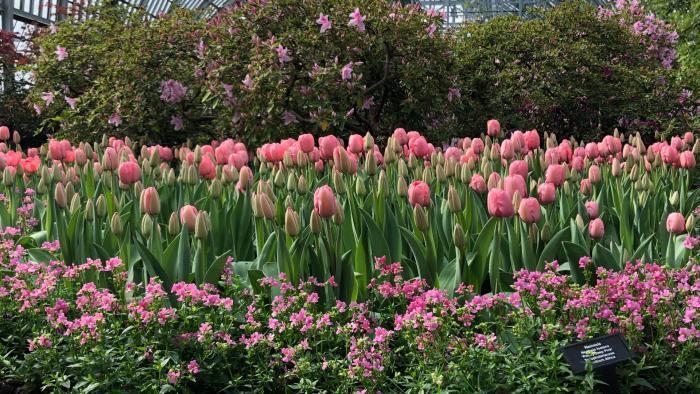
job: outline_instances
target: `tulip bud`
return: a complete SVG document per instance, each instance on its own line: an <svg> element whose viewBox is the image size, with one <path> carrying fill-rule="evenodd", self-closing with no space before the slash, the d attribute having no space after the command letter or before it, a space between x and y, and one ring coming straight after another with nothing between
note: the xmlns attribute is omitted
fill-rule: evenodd
<svg viewBox="0 0 700 394"><path fill-rule="evenodd" d="M456 247L461 250L464 250L466 243L464 231L459 223L457 223L454 228L453 235L453 241Z"/></svg>
<svg viewBox="0 0 700 394"><path fill-rule="evenodd" d="M612 162L612 175L616 177L620 176L622 172L621 164L618 158L614 158Z"/></svg>
<svg viewBox="0 0 700 394"><path fill-rule="evenodd" d="M319 234L321 231L322 226L321 219L320 215L315 211L317 210L312 210L310 218L310 228L311 232L315 234Z"/></svg>
<svg viewBox="0 0 700 394"><path fill-rule="evenodd" d="M201 240L206 239L208 235L210 230L210 226L208 213L204 211L200 211L197 216L195 224L195 237Z"/></svg>
<svg viewBox="0 0 700 394"><path fill-rule="evenodd" d="M585 228L585 224L581 215L577 213L575 221L576 225L581 232L583 232Z"/></svg>
<svg viewBox="0 0 700 394"><path fill-rule="evenodd" d="M333 215L333 220L336 225L340 225L343 224L344 220L344 211L342 208L342 206L338 206L338 208Z"/></svg>
<svg viewBox="0 0 700 394"><path fill-rule="evenodd" d="M364 196L366 193L366 188L364 183L360 177L356 178L355 186L355 190L356 194L360 196Z"/></svg>
<svg viewBox="0 0 700 394"><path fill-rule="evenodd" d="M294 161L289 151L285 151L283 157L283 161L282 161L285 168L292 168L294 165Z"/></svg>
<svg viewBox="0 0 700 394"><path fill-rule="evenodd" d="M308 191L308 185L303 175L300 175L297 184L297 192L301 195L305 195Z"/></svg>
<svg viewBox="0 0 700 394"><path fill-rule="evenodd" d="M57 206L62 209L67 207L67 199L66 190L62 183L58 182L55 187L54 198L55 201Z"/></svg>
<svg viewBox="0 0 700 394"><path fill-rule="evenodd" d="M209 187L209 191L212 197L212 198L217 199L221 196L222 190L222 186L221 182L218 178L214 178L216 179L213 179L210 186Z"/></svg>
<svg viewBox="0 0 700 394"><path fill-rule="evenodd" d="M84 217L86 221L91 222L94 220L95 214L94 204L92 199L87 199L85 208Z"/></svg>
<svg viewBox="0 0 700 394"><path fill-rule="evenodd" d="M421 231L425 231L429 228L429 224L427 214L424 208L419 205L415 205L413 211L414 215L414 219L416 227Z"/></svg>
<svg viewBox="0 0 700 394"><path fill-rule="evenodd" d="M374 139L371 134L368 131L364 137L364 148L366 152L372 152L374 148Z"/></svg>
<svg viewBox="0 0 700 394"><path fill-rule="evenodd" d="M463 165L461 171L460 178L462 182L466 185L467 185L471 182L472 176L471 170L470 170L468 165Z"/></svg>
<svg viewBox="0 0 700 394"><path fill-rule="evenodd" d="M17 145L20 143L21 139L19 132L15 130L13 133L12 139L14 144Z"/></svg>
<svg viewBox="0 0 700 394"><path fill-rule="evenodd" d="M548 222L545 222L541 231L541 239L546 242L551 238L551 231L550 226Z"/></svg>
<svg viewBox="0 0 700 394"><path fill-rule="evenodd" d="M697 139L693 146L693 147L692 151L694 155L700 155L700 139Z"/></svg>
<svg viewBox="0 0 700 394"><path fill-rule="evenodd" d="M408 175L408 166L407 168L406 163L403 159L399 159L398 162L398 175L402 177L407 177Z"/></svg>
<svg viewBox="0 0 700 394"><path fill-rule="evenodd" d="M519 191L516 190L513 194L512 200L512 204L514 208L515 212L519 210L522 199L522 198Z"/></svg>
<svg viewBox="0 0 700 394"><path fill-rule="evenodd" d="M455 176L457 167L457 164L455 160L450 159L446 161L445 168L445 173L447 177L451 177Z"/></svg>
<svg viewBox="0 0 700 394"><path fill-rule="evenodd" d="M670 204L674 207L677 207L679 202L679 196L678 191L674 191L671 195L669 199Z"/></svg>
<svg viewBox="0 0 700 394"><path fill-rule="evenodd" d="M342 195L346 193L346 187L341 174L339 171L335 170L333 172L332 179L335 191L339 194Z"/></svg>
<svg viewBox="0 0 700 394"><path fill-rule="evenodd" d="M462 211L462 206L461 199L458 193L451 183L448 190L448 205L452 213L456 213Z"/></svg>
<svg viewBox="0 0 700 394"><path fill-rule="evenodd" d="M439 182L443 182L446 180L446 176L444 168L441 164L438 164L435 169L436 177Z"/></svg>
<svg viewBox="0 0 700 394"><path fill-rule="evenodd" d="M639 177L639 168L637 164L634 164L632 167L630 174L630 178L632 181L636 181Z"/></svg>
<svg viewBox="0 0 700 394"><path fill-rule="evenodd" d="M299 234L300 230L300 223L299 214L291 208L287 208L285 215L285 223L284 221L285 228L285 232L289 235L293 237Z"/></svg>
<svg viewBox="0 0 700 394"><path fill-rule="evenodd" d="M3 184L7 187L9 187L13 185L14 181L14 177L11 171L10 172L10 167L6 167L3 172Z"/></svg>
<svg viewBox="0 0 700 394"><path fill-rule="evenodd" d="M408 164L408 168L413 169L417 167L418 165L418 160L416 156L412 153L409 156Z"/></svg>
<svg viewBox="0 0 700 394"><path fill-rule="evenodd" d="M398 196L403 197L407 195L408 186L406 181L403 177L399 177L397 183L397 192Z"/></svg>
<svg viewBox="0 0 700 394"><path fill-rule="evenodd" d="M691 213L686 220L685 227L687 232L688 230L689 234L694 228L695 224L695 216Z"/></svg>
<svg viewBox="0 0 700 394"><path fill-rule="evenodd" d="M367 175L372 176L376 174L377 168L377 163L376 158L372 152L371 152L366 156L365 163L365 171Z"/></svg>
<svg viewBox="0 0 700 394"><path fill-rule="evenodd" d="M260 212L264 218L269 220L273 220L275 216L275 205L267 194L263 193L259 193L257 196L259 208Z"/></svg>
<svg viewBox="0 0 700 394"><path fill-rule="evenodd" d="M110 224L111 226L111 230L114 235L119 236L122 234L123 230L122 221L121 222L121 217L118 212L115 212L112 217Z"/></svg>
<svg viewBox="0 0 700 394"><path fill-rule="evenodd" d="M290 172L287 177L286 186L288 192L292 192L296 190L297 184L297 180L295 174L292 172Z"/></svg>
<svg viewBox="0 0 700 394"><path fill-rule="evenodd" d="M384 170L381 170L379 174L378 181L378 193L384 196L388 195L387 194L387 190L389 189L386 173Z"/></svg>
<svg viewBox="0 0 700 394"><path fill-rule="evenodd" d="M174 236L180 233L180 224L178 216L176 212L172 212L169 219L168 226L168 231L170 235Z"/></svg>
<svg viewBox="0 0 700 394"><path fill-rule="evenodd" d="M153 187L149 187L143 191L140 195L140 204L142 213L150 215L158 215L161 209L159 196L157 190Z"/></svg>
<svg viewBox="0 0 700 394"><path fill-rule="evenodd" d="M80 196L78 193L74 193L72 198L71 201L69 211L72 215L79 211L81 207L81 201Z"/></svg>
<svg viewBox="0 0 700 394"><path fill-rule="evenodd" d="M427 167L423 169L423 175L422 177L423 181L429 184L431 184L434 178L434 176L431 168L429 167Z"/></svg>
<svg viewBox="0 0 700 394"><path fill-rule="evenodd" d="M153 227L153 222L150 216L151 215L144 215L142 219L141 226L141 232L147 239L151 235Z"/></svg>
<svg viewBox="0 0 700 394"><path fill-rule="evenodd" d="M48 189L45 183L41 182L40 181L37 187L37 193L40 195L42 195L48 192Z"/></svg>
<svg viewBox="0 0 700 394"><path fill-rule="evenodd" d="M536 239L538 235L539 231L538 227L536 223L532 223L528 230L528 232L530 239Z"/></svg>
<svg viewBox="0 0 700 394"><path fill-rule="evenodd" d="M274 183L277 188L280 188L284 186L286 181L284 172L282 171L278 171L274 178Z"/></svg>

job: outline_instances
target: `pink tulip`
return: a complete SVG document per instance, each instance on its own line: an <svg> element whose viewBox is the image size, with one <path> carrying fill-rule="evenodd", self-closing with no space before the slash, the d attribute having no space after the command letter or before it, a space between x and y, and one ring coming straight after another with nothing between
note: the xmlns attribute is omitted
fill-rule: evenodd
<svg viewBox="0 0 700 394"><path fill-rule="evenodd" d="M501 127L499 121L495 119L492 119L487 121L487 135L494 137L499 135L501 131Z"/></svg>
<svg viewBox="0 0 700 394"><path fill-rule="evenodd" d="M685 228L685 219L683 215L679 212L675 212L668 215L666 223L666 228L668 232L675 235L683 233L686 229Z"/></svg>
<svg viewBox="0 0 700 394"><path fill-rule="evenodd" d="M600 218L596 218L589 222L589 234L591 238L598 239L602 238L605 230L603 221Z"/></svg>
<svg viewBox="0 0 700 394"><path fill-rule="evenodd" d="M141 204L141 209L143 213L151 215L156 215L160 213L160 203L158 191L153 187L149 187L142 191Z"/></svg>
<svg viewBox="0 0 700 394"><path fill-rule="evenodd" d="M475 191L479 194L483 194L486 190L487 186L485 181L483 177L479 174L474 174L471 179L469 186Z"/></svg>
<svg viewBox="0 0 700 394"><path fill-rule="evenodd" d="M408 197L409 203L413 206L419 205L425 207L429 206L431 202L431 198L429 186L425 182L421 181L413 181L410 185L408 189Z"/></svg>
<svg viewBox="0 0 700 394"><path fill-rule="evenodd" d="M585 147L586 155L588 158L592 160L596 158L599 154L598 145L594 142L589 142Z"/></svg>
<svg viewBox="0 0 700 394"><path fill-rule="evenodd" d="M514 150L516 153L520 153L525 154L528 150L525 140L523 131L517 130L513 132L513 133L510 139L512 141Z"/></svg>
<svg viewBox="0 0 700 394"><path fill-rule="evenodd" d="M329 218L333 216L336 212L338 208L337 206L337 202L332 189L329 186L325 185L317 189L314 194L314 210L323 218Z"/></svg>
<svg viewBox="0 0 700 394"><path fill-rule="evenodd" d="M185 225L190 232L194 232L195 230L196 219L198 214L197 208L191 205L184 205L180 210L180 220L183 225Z"/></svg>
<svg viewBox="0 0 700 394"><path fill-rule="evenodd" d="M244 191L248 189L253 183L253 174L251 169L247 166L243 166L239 172L239 179L236 185L237 191Z"/></svg>
<svg viewBox="0 0 700 394"><path fill-rule="evenodd" d="M408 143L408 136L404 128L398 128L394 130L392 137L397 140L400 145L404 145Z"/></svg>
<svg viewBox="0 0 700 394"><path fill-rule="evenodd" d="M453 160L458 161L461 155L461 152L459 148L453 147L448 147L446 150L444 155L446 160Z"/></svg>
<svg viewBox="0 0 700 394"><path fill-rule="evenodd" d="M533 129L524 133L524 137L527 148L530 150L538 149L540 146L540 138L537 130Z"/></svg>
<svg viewBox="0 0 700 394"><path fill-rule="evenodd" d="M415 156L420 157L427 157L430 153L430 149L429 145L424 137L420 136L421 137L414 138L409 140L409 149Z"/></svg>
<svg viewBox="0 0 700 394"><path fill-rule="evenodd" d="M317 160L314 164L315 170L320 173L322 173L324 170L324 162L321 160Z"/></svg>
<svg viewBox="0 0 700 394"><path fill-rule="evenodd" d="M602 176L600 168L596 165L594 164L589 168L588 175L588 179L590 180L591 184L595 184L599 183L602 179Z"/></svg>
<svg viewBox="0 0 700 394"><path fill-rule="evenodd" d="M87 157L85 153L82 149L78 148L79 149L76 149L74 153L75 155L75 162L79 165L84 165L87 161Z"/></svg>
<svg viewBox="0 0 700 394"><path fill-rule="evenodd" d="M314 138L312 134L303 134L298 136L297 140L301 151L307 154L311 152L313 150L315 143Z"/></svg>
<svg viewBox="0 0 700 394"><path fill-rule="evenodd" d="M501 145L500 150L501 159L510 160L514 157L514 149L513 144L511 140L504 140Z"/></svg>
<svg viewBox="0 0 700 394"><path fill-rule="evenodd" d="M689 131L685 133L683 139L684 143L688 145L692 145L693 144L695 139L693 133Z"/></svg>
<svg viewBox="0 0 700 394"><path fill-rule="evenodd" d="M512 200L513 195L517 192L519 193L520 197L526 197L527 195L526 187L524 178L519 175L510 175L505 177L504 182L504 187L505 191L509 194Z"/></svg>
<svg viewBox="0 0 700 394"><path fill-rule="evenodd" d="M580 192L584 195L589 195L591 191L591 183L589 179L585 178L581 180L580 185Z"/></svg>
<svg viewBox="0 0 700 394"><path fill-rule="evenodd" d="M597 202L595 201L587 201L585 204L585 208L588 216L590 219L594 219L598 218L599 214L599 207Z"/></svg>
<svg viewBox="0 0 700 394"><path fill-rule="evenodd" d="M562 165L558 164L552 164L547 168L546 173L546 182L551 183L558 187L564 183L565 177L565 173L566 173L565 169Z"/></svg>
<svg viewBox="0 0 700 394"><path fill-rule="evenodd" d="M134 162L128 161L122 163L119 165L118 174L120 181L124 184L129 185L135 183L141 179L141 170L138 164Z"/></svg>
<svg viewBox="0 0 700 394"><path fill-rule="evenodd" d="M107 147L104 152L103 165L104 170L113 171L117 169L119 165L119 161L117 151L112 147Z"/></svg>
<svg viewBox="0 0 700 394"><path fill-rule="evenodd" d="M696 161L692 151L685 151L681 153L680 152L679 159L680 167L682 168L689 169L693 169L696 165Z"/></svg>
<svg viewBox="0 0 700 394"><path fill-rule="evenodd" d="M584 162L583 158L579 156L576 156L572 158L571 163L571 168L579 172L583 171L584 166Z"/></svg>
<svg viewBox="0 0 700 394"><path fill-rule="evenodd" d="M488 180L487 181L487 186L488 190L490 190L494 188L497 188L499 183L501 179L500 174L496 172L492 172L489 176Z"/></svg>
<svg viewBox="0 0 700 394"><path fill-rule="evenodd" d="M348 144L348 150L353 153L355 154L359 154L363 152L364 150L364 140L362 136L358 134L354 134L349 137Z"/></svg>
<svg viewBox="0 0 700 394"><path fill-rule="evenodd" d="M0 126L0 140L5 141L7 141L10 137L10 129L6 126Z"/></svg>
<svg viewBox="0 0 700 394"><path fill-rule="evenodd" d="M483 140L480 138L476 138L474 139L473 139L471 144L471 148L476 155L478 155L484 151L484 147L485 147Z"/></svg>
<svg viewBox="0 0 700 394"><path fill-rule="evenodd" d="M671 146L666 146L661 149L661 156L664 163L674 165L672 164L676 164L679 158L678 150L675 147Z"/></svg>
<svg viewBox="0 0 700 394"><path fill-rule="evenodd" d="M497 217L511 217L514 213L514 208L512 204L512 199L508 193L505 190L494 188L489 191L487 198L487 204L489 215Z"/></svg>
<svg viewBox="0 0 700 394"><path fill-rule="evenodd" d="M319 145L321 157L325 160L331 159L333 156L333 152L336 147L340 145L340 144L335 136L330 136L319 137Z"/></svg>
<svg viewBox="0 0 700 394"><path fill-rule="evenodd" d="M538 197L541 204L546 205L554 202L556 197L556 189L554 184L547 182L539 185L538 190Z"/></svg>
<svg viewBox="0 0 700 394"><path fill-rule="evenodd" d="M527 179L528 171L528 166L527 161L523 160L516 160L512 162L511 163L509 167L509 175L520 175L523 179Z"/></svg>
<svg viewBox="0 0 700 394"><path fill-rule="evenodd" d="M66 151L65 145L60 142L62 141L54 140L50 140L48 147L49 153L49 157L53 160L57 160L59 161L64 159Z"/></svg>
<svg viewBox="0 0 700 394"><path fill-rule="evenodd" d="M208 180L213 180L216 176L216 166L212 160L211 160L210 156L207 155L202 157L202 159L199 165L199 173L202 178Z"/></svg>
<svg viewBox="0 0 700 394"><path fill-rule="evenodd" d="M533 197L522 199L518 212L521 219L526 223L534 223L540 221L541 210L540 205L537 199Z"/></svg>

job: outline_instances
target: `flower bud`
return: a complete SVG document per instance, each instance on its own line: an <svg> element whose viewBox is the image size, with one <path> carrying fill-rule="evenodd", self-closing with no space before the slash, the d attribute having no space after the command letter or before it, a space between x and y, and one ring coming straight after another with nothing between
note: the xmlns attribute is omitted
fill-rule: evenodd
<svg viewBox="0 0 700 394"><path fill-rule="evenodd" d="M286 181L284 172L282 171L278 171L275 176L274 179L274 185L278 188L280 188L284 186Z"/></svg>
<svg viewBox="0 0 700 394"><path fill-rule="evenodd" d="M151 215L145 215L142 217L141 226L141 232L147 239L151 235L153 227L153 222L150 216Z"/></svg>
<svg viewBox="0 0 700 394"><path fill-rule="evenodd" d="M111 227L111 231L114 235L119 236L122 234L123 230L122 221L121 222L121 217L118 212L115 212L112 217L110 223Z"/></svg>
<svg viewBox="0 0 700 394"><path fill-rule="evenodd" d="M80 196L78 193L74 193L72 198L71 201L69 211L72 215L79 211L81 207L81 201Z"/></svg>
<svg viewBox="0 0 700 394"><path fill-rule="evenodd" d="M364 146L365 152L372 152L374 148L374 139L372 135L371 135L368 131L364 137Z"/></svg>
<svg viewBox="0 0 700 394"><path fill-rule="evenodd" d="M541 239L546 242L551 238L551 230L550 226L548 222L545 222L542 228L541 233Z"/></svg>
<svg viewBox="0 0 700 394"><path fill-rule="evenodd" d="M377 192L382 195L385 196L387 195L387 191L389 188L386 173L384 170L381 170L379 174L377 186L378 187L378 191Z"/></svg>
<svg viewBox="0 0 700 394"><path fill-rule="evenodd" d="M198 213L195 224L195 237L201 240L206 239L208 235L210 230L210 226L208 212L202 211Z"/></svg>
<svg viewBox="0 0 700 394"><path fill-rule="evenodd" d="M669 199L671 206L676 207L678 206L679 200L679 195L678 191L674 191L671 195Z"/></svg>
<svg viewBox="0 0 700 394"><path fill-rule="evenodd" d="M289 235L293 237L299 234L300 230L300 223L299 214L291 208L287 208L285 215L285 220L284 224L285 228L285 232Z"/></svg>
<svg viewBox="0 0 700 394"><path fill-rule="evenodd" d="M361 177L357 177L356 179L355 186L355 190L356 194L360 196L364 196L366 193L366 188L364 182L363 182Z"/></svg>
<svg viewBox="0 0 700 394"><path fill-rule="evenodd" d="M275 218L275 205L267 194L263 193L256 194L257 198L258 208L260 213L265 219L272 220Z"/></svg>
<svg viewBox="0 0 700 394"><path fill-rule="evenodd" d="M579 231L583 232L585 228L585 224L581 215L579 214L577 214L575 220L576 225L579 230Z"/></svg>
<svg viewBox="0 0 700 394"><path fill-rule="evenodd" d="M618 158L614 158L612 162L612 175L615 177L617 177L621 175L622 174L622 170L620 161Z"/></svg>
<svg viewBox="0 0 700 394"><path fill-rule="evenodd" d="M168 231L170 235L174 236L180 233L180 223L176 212L172 212L169 219L168 226Z"/></svg>
<svg viewBox="0 0 700 394"><path fill-rule="evenodd" d="M376 174L377 170L377 163L375 155L371 152L369 153L368 153L365 159L365 171L369 176L373 176Z"/></svg>
<svg viewBox="0 0 700 394"><path fill-rule="evenodd" d="M210 186L209 187L209 191L212 198L217 199L221 196L222 190L222 185L221 181L217 178L213 179Z"/></svg>
<svg viewBox="0 0 700 394"><path fill-rule="evenodd" d="M305 195L308 191L308 184L303 175L300 175L297 184L297 192L301 195Z"/></svg>
<svg viewBox="0 0 700 394"><path fill-rule="evenodd" d="M461 199L458 193L451 183L448 190L448 205L452 213L456 213L462 211L462 204Z"/></svg>
<svg viewBox="0 0 700 394"><path fill-rule="evenodd" d="M399 177L397 183L397 192L398 196L403 197L407 195L408 186L406 181L404 177Z"/></svg>
<svg viewBox="0 0 700 394"><path fill-rule="evenodd" d="M431 184L434 178L433 173L430 167L427 167L423 169L423 174L422 178L425 183Z"/></svg>
<svg viewBox="0 0 700 394"><path fill-rule="evenodd" d="M435 169L436 178L439 182L443 183L442 182L446 181L446 176L444 168L441 164L438 164Z"/></svg>
<svg viewBox="0 0 700 394"><path fill-rule="evenodd" d="M143 191L140 196L140 201L141 209L142 213L149 215L157 215L160 213L161 207L158 191L153 187L149 187Z"/></svg>
<svg viewBox="0 0 700 394"><path fill-rule="evenodd" d="M459 223L456 223L453 232L453 241L456 247L461 250L464 250L466 243L464 231Z"/></svg>
<svg viewBox="0 0 700 394"><path fill-rule="evenodd" d="M694 229L695 223L695 216L691 213L686 220L685 226L686 230L686 231L690 232Z"/></svg>
<svg viewBox="0 0 700 394"><path fill-rule="evenodd" d="M403 159L399 159L398 162L398 175L403 177L407 177L408 175L408 166L407 168L406 163Z"/></svg>
<svg viewBox="0 0 700 394"><path fill-rule="evenodd" d="M94 204L92 199L87 199L86 205L85 208L84 217L86 221L91 222L94 220L95 214Z"/></svg>
<svg viewBox="0 0 700 394"><path fill-rule="evenodd" d="M343 224L344 220L344 211L342 208L342 206L338 206L338 208L334 214L333 217L333 221L336 225L340 225Z"/></svg>
<svg viewBox="0 0 700 394"><path fill-rule="evenodd" d="M4 186L9 187L13 185L14 181L14 176L11 171L10 167L6 167L3 172L3 182ZM20 167L21 169L21 166L17 166Z"/></svg>
<svg viewBox="0 0 700 394"><path fill-rule="evenodd" d="M321 231L322 226L321 219L320 215L315 211L317 210L312 210L310 218L310 230L315 234L319 234Z"/></svg>
<svg viewBox="0 0 700 394"><path fill-rule="evenodd" d="M335 191L339 194L342 195L346 193L346 187L341 174L339 171L334 170L333 172L332 179Z"/></svg>
<svg viewBox="0 0 700 394"><path fill-rule="evenodd" d="M424 208L419 205L415 205L413 211L414 215L414 219L416 227L421 231L425 231L429 229L429 224L427 214Z"/></svg>
<svg viewBox="0 0 700 394"><path fill-rule="evenodd" d="M296 190L297 186L297 180L295 174L292 172L290 172L287 177L286 186L288 192L293 192Z"/></svg>

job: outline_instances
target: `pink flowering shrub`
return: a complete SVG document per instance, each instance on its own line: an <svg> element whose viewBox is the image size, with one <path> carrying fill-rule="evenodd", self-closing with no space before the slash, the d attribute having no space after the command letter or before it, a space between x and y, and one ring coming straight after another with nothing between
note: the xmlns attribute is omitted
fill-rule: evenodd
<svg viewBox="0 0 700 394"><path fill-rule="evenodd" d="M144 137L151 142L176 143L208 132L205 110L201 105L200 86L193 72L196 59L192 54L198 41L195 32L205 24L188 11L180 9L156 18L146 18L144 12L138 11L128 14L125 8L106 5L94 10L95 16L86 21L69 18L55 26L39 30L31 41L31 61L26 68L34 77L34 83L28 97L34 112L42 122L40 130L49 134L86 140L98 140L107 130L112 135L135 138ZM189 130L187 137L182 134L183 130Z"/></svg>
<svg viewBox="0 0 700 394"><path fill-rule="evenodd" d="M219 13L209 21L196 52L201 62L195 73L202 76L208 92L206 100L216 107L217 126L226 131L233 130L237 139L258 143L309 132L319 136L331 131L342 137L356 131L384 135L397 126L424 130L443 139L455 132L451 110L460 97L450 44L451 36L441 33L442 19L438 12L396 2L377 0L359 2L275 0L243 2Z"/></svg>
<svg viewBox="0 0 700 394"><path fill-rule="evenodd" d="M579 377L568 372L557 349L567 343L614 332L623 333L637 359L617 368L624 389L635 391L672 386L685 392L699 389L696 361L700 354L700 268L696 265L676 270L652 264L628 264L623 271L593 270L584 258L581 263L590 284L576 285L568 275L559 274L556 261L540 272L517 271L510 293L479 295L462 284L451 298L443 291L429 288L423 280L405 278L402 265L378 257L373 264L379 274L369 283L366 303L334 301L334 278L322 283L312 277L293 285L284 274L259 280L256 293L241 285L241 279L228 266L218 285L177 282L168 290L155 278L141 286L128 281L128 270L119 258L92 260L70 266L58 260L35 262L21 244L26 226L3 232L0 242L0 348L4 363L0 364L0 383L59 390L108 390L114 387L137 391L275 391L284 386L294 391L404 391L412 389L467 391L541 392L557 388L593 390L596 386L591 371ZM47 251L56 257L56 249L47 244Z"/></svg>

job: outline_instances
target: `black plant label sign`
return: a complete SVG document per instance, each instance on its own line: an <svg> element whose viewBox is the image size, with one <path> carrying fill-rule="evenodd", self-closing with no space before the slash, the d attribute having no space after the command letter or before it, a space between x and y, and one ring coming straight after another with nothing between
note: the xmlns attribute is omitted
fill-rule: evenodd
<svg viewBox="0 0 700 394"><path fill-rule="evenodd" d="M594 370L599 369L603 367L612 366L625 361L631 359L632 355L622 335L618 333L588 340L569 345L561 349L564 358L574 373L581 373L585 371L587 362L591 363Z"/></svg>

